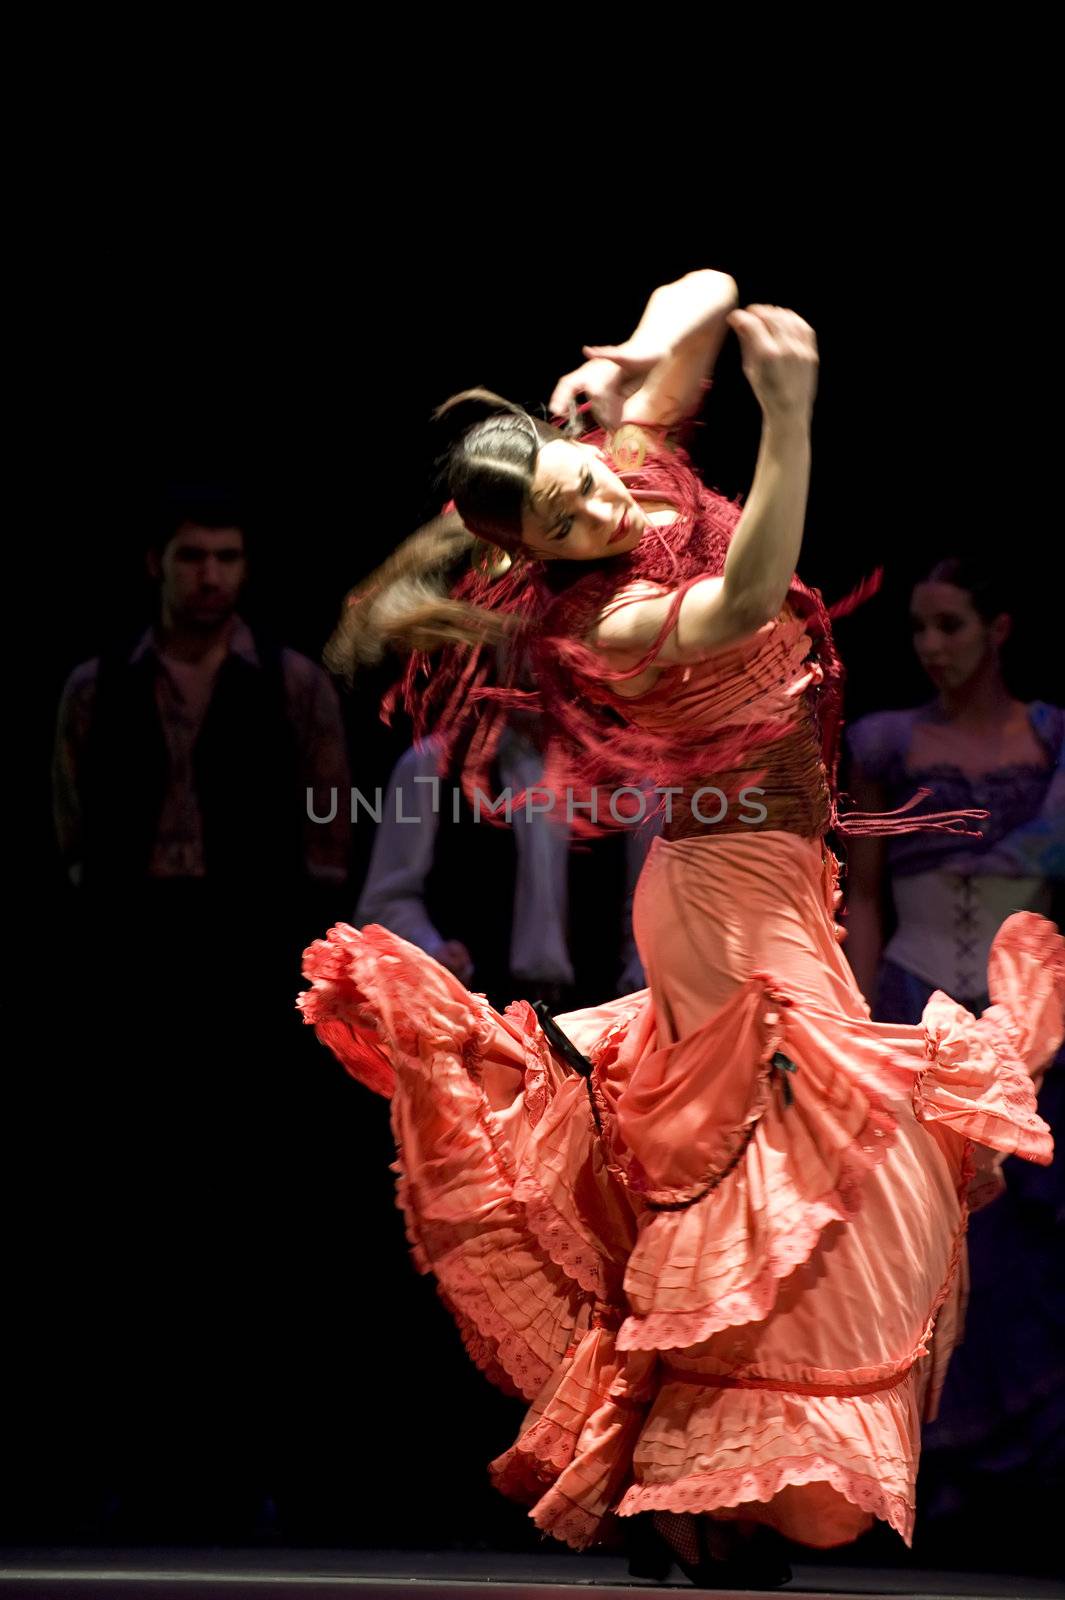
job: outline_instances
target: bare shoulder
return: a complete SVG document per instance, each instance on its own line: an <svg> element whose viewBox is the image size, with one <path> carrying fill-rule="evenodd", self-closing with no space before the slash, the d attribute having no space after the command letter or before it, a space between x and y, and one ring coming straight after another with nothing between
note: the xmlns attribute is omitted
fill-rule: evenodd
<svg viewBox="0 0 1065 1600"><path fill-rule="evenodd" d="M599 652L610 667L620 669L635 666L659 638L668 619L676 591L667 585L644 579L636 579L626 584L612 596L585 637L583 642ZM678 664L672 645L672 635L661 643L655 662L635 677L610 684L611 691L622 698L634 699L648 692L657 682L664 671ZM722 579L702 580L720 585Z"/></svg>
<svg viewBox="0 0 1065 1600"><path fill-rule="evenodd" d="M675 597L675 588L648 580L640 579L626 584L614 594L600 613L585 638L587 644L612 656L628 656L634 661L639 659L654 641L665 623ZM698 581L707 594L718 591L723 587L724 578L707 576Z"/></svg>
<svg viewBox="0 0 1065 1600"><path fill-rule="evenodd" d="M605 663L614 668L622 669L638 660L643 651L633 649L625 624L612 620L635 606L646 606L669 596L665 586L646 579L634 579L614 593L583 637L583 643L603 656ZM661 669L651 666L635 678L608 684L611 692L623 698L635 698L647 692L659 678ZM627 640L630 648L623 648Z"/></svg>
<svg viewBox="0 0 1065 1600"><path fill-rule="evenodd" d="M634 649L630 636L633 626L640 618L650 614L649 608L655 607L659 609L668 602L670 591L666 585L642 578L635 578L624 584L614 592L596 616L589 630L585 633L583 642L592 648L609 653ZM634 617L634 608L639 608Z"/></svg>

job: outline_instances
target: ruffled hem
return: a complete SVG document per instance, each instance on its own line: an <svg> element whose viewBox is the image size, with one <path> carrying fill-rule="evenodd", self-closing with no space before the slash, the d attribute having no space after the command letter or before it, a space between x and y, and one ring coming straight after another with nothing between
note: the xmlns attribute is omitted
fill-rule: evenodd
<svg viewBox="0 0 1065 1600"><path fill-rule="evenodd" d="M908 1547L912 1545L915 1504L903 1495L889 1492L874 1478L845 1467L821 1455L782 1456L767 1467L755 1471L739 1468L687 1477L669 1485L633 1486L624 1496L615 1514L621 1517L647 1511L708 1512L753 1501L769 1502L787 1486L801 1486L814 1482L826 1482L848 1502L870 1516L885 1521L899 1533ZM855 1535L849 1534L841 1542L847 1542Z"/></svg>
<svg viewBox="0 0 1065 1600"><path fill-rule="evenodd" d="M437 1283L437 1294L454 1321L464 1348L470 1359L480 1372L496 1387L513 1398L528 1400L528 1396L508 1371L501 1358L499 1344L494 1340L484 1335L479 1328L448 1295L442 1286Z"/></svg>
<svg viewBox="0 0 1065 1600"><path fill-rule="evenodd" d="M576 1230L572 1222L561 1214L534 1174L526 1168L517 1179L514 1189L514 1197L524 1208L529 1227L550 1259L587 1292L603 1299L608 1292L606 1271L602 1258L591 1243Z"/></svg>
<svg viewBox="0 0 1065 1600"><path fill-rule="evenodd" d="M395 1095L397 1056L418 1058L425 1048L450 1049L459 1053L482 1044L492 1033L492 1016L484 996L471 995L438 963L377 924L359 930L340 923L303 952L303 973L313 987L299 995L296 1003L304 1018L352 1076L378 1094L388 1097ZM415 980L425 962L438 978L430 988Z"/></svg>
<svg viewBox="0 0 1065 1600"><path fill-rule="evenodd" d="M536 1527L578 1550L603 1540L608 1532L614 1506L630 1475L632 1454L650 1402L653 1363L639 1357L634 1361L617 1351L614 1331L594 1326L572 1350L559 1373L532 1405L515 1444L489 1466L494 1485L506 1496L532 1506L530 1516Z"/></svg>
<svg viewBox="0 0 1065 1600"><path fill-rule="evenodd" d="M540 1530L577 1551L582 1551L600 1542L603 1529L604 1519L585 1510L579 1503L568 1500L565 1494L556 1486L551 1489L540 1504L530 1514L531 1519Z"/></svg>
<svg viewBox="0 0 1065 1600"><path fill-rule="evenodd" d="M919 1438L913 1426L923 1364L912 1360L892 1377L875 1386L876 1391L811 1394L779 1386L709 1388L666 1373L635 1452L633 1481L616 1510L621 1517L646 1511L711 1512L753 1502L769 1503L786 1488L826 1483L851 1505L889 1522L909 1544L912 1533ZM772 1514L749 1513L807 1544L835 1544L834 1530L854 1519L839 1506L803 1511L793 1495Z"/></svg>
<svg viewBox="0 0 1065 1600"><path fill-rule="evenodd" d="M943 1124L980 1146L1047 1166L1053 1159L1053 1134L1037 1110L1037 1085L1065 1034L1065 941L1044 918L1022 911L1007 918L992 942L988 968L990 1005L978 1019L939 989L929 997L922 1018L926 1054L931 1064L919 1073L913 1088L914 1112L920 1122ZM982 1158L980 1165L993 1173L994 1165Z"/></svg>

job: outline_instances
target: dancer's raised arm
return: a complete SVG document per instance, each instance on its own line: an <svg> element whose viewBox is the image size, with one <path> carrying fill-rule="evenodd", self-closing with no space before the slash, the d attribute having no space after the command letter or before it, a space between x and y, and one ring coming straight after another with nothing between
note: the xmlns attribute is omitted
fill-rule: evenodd
<svg viewBox="0 0 1065 1600"><path fill-rule="evenodd" d="M698 404L703 383L712 370L726 333L727 316L737 305L737 286L726 273L704 268L654 290L632 336L619 345L584 346L585 363L558 380L549 405L554 415L562 417L579 395L585 394L598 421L609 430L627 422L669 426L684 419Z"/></svg>
<svg viewBox="0 0 1065 1600"><path fill-rule="evenodd" d="M810 463L810 420L817 379L817 346L812 328L793 312L772 306L752 306L727 317L741 342L744 370L764 412L761 445L750 493L729 547L723 574L692 585L681 603L675 624L657 657L657 665L685 664L751 633L777 615L787 594L800 552L807 497ZM614 656L641 657L659 635L670 608L671 595L632 600L607 610L586 641Z"/></svg>

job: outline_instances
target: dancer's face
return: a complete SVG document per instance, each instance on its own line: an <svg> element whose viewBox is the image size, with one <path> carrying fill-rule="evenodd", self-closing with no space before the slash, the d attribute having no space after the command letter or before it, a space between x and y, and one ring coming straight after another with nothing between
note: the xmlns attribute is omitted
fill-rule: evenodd
<svg viewBox="0 0 1065 1600"><path fill-rule="evenodd" d="M540 448L531 495L532 507L523 514L522 543L539 557L550 559L589 560L626 553L635 548L647 525L646 515L597 449L567 440L553 440Z"/></svg>
<svg viewBox="0 0 1065 1600"><path fill-rule="evenodd" d="M989 622L980 615L966 591L948 583L928 582L916 585L911 599L910 614L915 649L921 665L939 690L955 690L965 685L997 652L1009 629L1009 618L1004 615Z"/></svg>

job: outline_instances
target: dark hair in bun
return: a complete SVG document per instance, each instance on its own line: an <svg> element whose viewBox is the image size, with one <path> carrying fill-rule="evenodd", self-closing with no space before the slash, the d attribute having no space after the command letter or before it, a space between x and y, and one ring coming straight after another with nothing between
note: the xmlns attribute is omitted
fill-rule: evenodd
<svg viewBox="0 0 1065 1600"><path fill-rule="evenodd" d="M486 389L475 388L450 397L434 414L434 423L446 433L446 443L438 461L447 490L468 530L508 550L515 550L521 543L523 513L529 507L538 454L543 444L571 436Z"/></svg>

